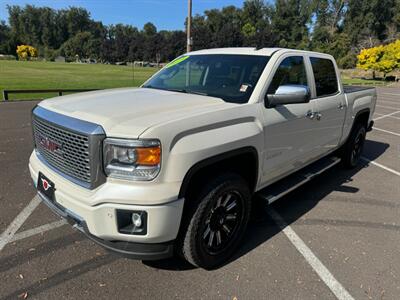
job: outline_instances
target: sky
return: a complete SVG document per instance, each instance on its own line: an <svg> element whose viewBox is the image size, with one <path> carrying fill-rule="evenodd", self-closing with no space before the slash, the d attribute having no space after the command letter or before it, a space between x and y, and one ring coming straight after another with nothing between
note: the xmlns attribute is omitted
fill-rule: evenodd
<svg viewBox="0 0 400 300"><path fill-rule="evenodd" d="M85 7L91 14L92 20L101 21L106 25L120 23L129 24L141 29L145 23L151 22L156 26L158 30L167 30L184 29L184 22L187 15L187 0L33 0L29 1L21 0L0 0L0 20L8 21L8 13L6 7L8 5L16 5L25 6L27 3L35 6L45 6L57 9L66 8L70 6ZM244 0L192 0L193 4L193 15L197 13L201 14L206 10L214 8L219 8L230 5L241 7Z"/></svg>

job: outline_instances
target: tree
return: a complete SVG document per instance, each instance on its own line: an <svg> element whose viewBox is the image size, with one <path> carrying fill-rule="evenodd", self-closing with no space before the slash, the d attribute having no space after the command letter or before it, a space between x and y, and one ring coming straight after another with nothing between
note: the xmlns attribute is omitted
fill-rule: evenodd
<svg viewBox="0 0 400 300"><path fill-rule="evenodd" d="M19 45L16 51L19 59L22 60L28 60L32 58L37 57L37 50L33 47L29 45Z"/></svg>
<svg viewBox="0 0 400 300"><path fill-rule="evenodd" d="M6 24L4 21L0 21L0 54L13 54L11 48L10 41L11 43L11 30Z"/></svg>
<svg viewBox="0 0 400 300"><path fill-rule="evenodd" d="M271 27L272 7L266 4L261 0L246 0L243 5L242 14L242 34L244 37L243 46L268 47L273 45L273 39Z"/></svg>
<svg viewBox="0 0 400 300"><path fill-rule="evenodd" d="M272 20L272 30L276 45L281 47L292 48L302 48L300 49L308 48L308 41L309 41L307 24L311 21L311 9L312 5L310 0L276 0Z"/></svg>
<svg viewBox="0 0 400 300"><path fill-rule="evenodd" d="M384 75L384 76L394 70L400 68L400 40L398 40L394 42L389 44L384 47L384 53L381 59L378 63L378 69L385 74Z"/></svg>
<svg viewBox="0 0 400 300"><path fill-rule="evenodd" d="M361 50L360 54L357 56L358 60L357 67L366 70L374 70L373 75L375 79L375 71L383 72L386 78L386 74L392 71L397 68L400 68L400 39L395 42L385 46L381 45L379 46Z"/></svg>
<svg viewBox="0 0 400 300"><path fill-rule="evenodd" d="M350 38L352 45L358 49L370 48L378 45L387 38L387 28L394 18L394 8L399 5L398 0L348 0L347 10L344 19L344 29Z"/></svg>
<svg viewBox="0 0 400 300"><path fill-rule="evenodd" d="M89 32L80 32L71 38L63 44L60 50L62 55L72 58L77 56L80 58L94 58L96 59L100 57L100 50L102 45L101 40L97 39Z"/></svg>

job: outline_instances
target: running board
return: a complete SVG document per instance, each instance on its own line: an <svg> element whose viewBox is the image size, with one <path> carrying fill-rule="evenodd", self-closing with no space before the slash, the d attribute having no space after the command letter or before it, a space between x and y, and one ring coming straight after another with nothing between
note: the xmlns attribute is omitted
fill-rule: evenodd
<svg viewBox="0 0 400 300"><path fill-rule="evenodd" d="M321 159L285 178L263 189L256 194L262 199L266 200L267 204L270 204L284 196L302 185L306 183L318 175L329 169L334 166L340 162L340 158L336 157L329 156Z"/></svg>

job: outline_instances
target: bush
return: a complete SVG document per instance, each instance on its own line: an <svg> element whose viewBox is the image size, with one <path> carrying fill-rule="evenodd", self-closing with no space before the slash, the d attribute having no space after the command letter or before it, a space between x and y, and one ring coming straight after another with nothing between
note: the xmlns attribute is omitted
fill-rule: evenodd
<svg viewBox="0 0 400 300"><path fill-rule="evenodd" d="M389 73L394 70L400 68L400 39L394 42L385 46L382 45L375 47L361 50L360 54L356 57L358 58L357 67L366 70L371 70L376 71L383 72L385 77L387 73Z"/></svg>
<svg viewBox="0 0 400 300"><path fill-rule="evenodd" d="M38 54L37 49L29 45L19 45L18 47L17 45L17 50L16 50L19 60L29 60L38 56Z"/></svg>

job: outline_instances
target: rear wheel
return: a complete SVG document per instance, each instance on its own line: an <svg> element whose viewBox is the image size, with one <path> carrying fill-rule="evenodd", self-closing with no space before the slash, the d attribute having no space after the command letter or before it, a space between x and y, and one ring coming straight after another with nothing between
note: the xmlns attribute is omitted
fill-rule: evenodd
<svg viewBox="0 0 400 300"><path fill-rule="evenodd" d="M229 173L220 175L215 179L204 185L199 194L191 199L193 204L190 215L187 219L186 225L181 236L181 248L182 254L187 261L196 266L209 269L219 266L227 260L234 252L238 246L246 229L250 213L250 203L251 195L247 183L238 175Z"/></svg>
<svg viewBox="0 0 400 300"><path fill-rule="evenodd" d="M343 147L342 152L342 159L343 165L347 168L352 168L356 167L360 160L366 136L366 126L361 123L357 123L353 129L350 135L349 139Z"/></svg>

